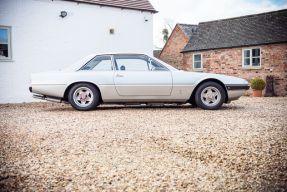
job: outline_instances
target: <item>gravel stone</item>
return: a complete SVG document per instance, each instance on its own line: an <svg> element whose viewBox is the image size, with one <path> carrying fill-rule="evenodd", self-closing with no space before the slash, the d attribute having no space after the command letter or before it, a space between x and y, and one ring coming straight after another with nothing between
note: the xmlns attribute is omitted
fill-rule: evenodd
<svg viewBox="0 0 287 192"><path fill-rule="evenodd" d="M38 103L4 104L0 105L0 191L224 191L284 191L287 187L287 133L286 129L287 103L287 97L260 98L242 97L237 101L224 105L220 110L208 111L188 105L142 106L124 106L108 105L100 106L93 111L83 112L74 110L70 105L44 102Z"/></svg>

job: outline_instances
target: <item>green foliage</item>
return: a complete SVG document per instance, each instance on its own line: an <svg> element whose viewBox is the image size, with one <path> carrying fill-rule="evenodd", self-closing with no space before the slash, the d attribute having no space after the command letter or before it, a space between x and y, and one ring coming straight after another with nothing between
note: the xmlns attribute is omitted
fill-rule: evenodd
<svg viewBox="0 0 287 192"><path fill-rule="evenodd" d="M251 83L251 88L255 90L263 90L265 88L266 84L266 83L263 79L259 78L256 78L252 80Z"/></svg>
<svg viewBox="0 0 287 192"><path fill-rule="evenodd" d="M162 31L163 36L163 40L166 42L168 40L169 36L169 32L167 28L164 28Z"/></svg>

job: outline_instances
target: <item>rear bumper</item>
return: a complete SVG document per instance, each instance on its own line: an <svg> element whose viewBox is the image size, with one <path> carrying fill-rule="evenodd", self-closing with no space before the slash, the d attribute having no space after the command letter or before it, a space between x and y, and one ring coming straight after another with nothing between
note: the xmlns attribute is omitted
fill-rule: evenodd
<svg viewBox="0 0 287 192"><path fill-rule="evenodd" d="M69 102L64 100L61 98L53 97L42 95L38 95L34 94L32 97L36 99L46 100L52 102L58 103L62 103L69 104Z"/></svg>

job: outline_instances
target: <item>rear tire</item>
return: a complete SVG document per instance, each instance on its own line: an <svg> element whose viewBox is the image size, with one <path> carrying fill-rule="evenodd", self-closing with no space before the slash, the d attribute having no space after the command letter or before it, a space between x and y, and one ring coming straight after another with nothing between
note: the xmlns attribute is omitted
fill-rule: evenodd
<svg viewBox="0 0 287 192"><path fill-rule="evenodd" d="M99 102L99 93L97 89L92 85L87 83L81 83L74 85L69 92L68 98L69 100L69 102L74 109L81 111L88 111L94 109L98 106Z"/></svg>
<svg viewBox="0 0 287 192"><path fill-rule="evenodd" d="M199 107L203 109L210 110L214 110L218 109L222 106L226 96L223 87L219 84L215 82L206 82L199 86L199 87L196 92L195 97L195 101L198 106Z"/></svg>

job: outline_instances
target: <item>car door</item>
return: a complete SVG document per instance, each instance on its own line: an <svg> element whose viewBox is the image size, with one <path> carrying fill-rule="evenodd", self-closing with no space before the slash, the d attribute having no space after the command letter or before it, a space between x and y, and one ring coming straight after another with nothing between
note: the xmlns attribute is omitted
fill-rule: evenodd
<svg viewBox="0 0 287 192"><path fill-rule="evenodd" d="M166 68L152 59L145 55L127 54L121 55L113 55L113 59L115 67L114 82L118 95L123 96L166 96L171 95L172 87L172 76L170 71Z"/></svg>
<svg viewBox="0 0 287 192"><path fill-rule="evenodd" d="M114 67L110 55L98 55L90 61L77 72L77 80L80 81L87 82L91 82L97 85L100 90L101 94L103 100L108 99L114 99L118 97L118 95L115 89L114 84L113 78L114 72Z"/></svg>

